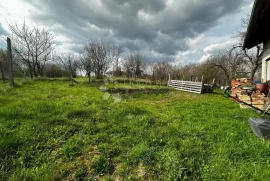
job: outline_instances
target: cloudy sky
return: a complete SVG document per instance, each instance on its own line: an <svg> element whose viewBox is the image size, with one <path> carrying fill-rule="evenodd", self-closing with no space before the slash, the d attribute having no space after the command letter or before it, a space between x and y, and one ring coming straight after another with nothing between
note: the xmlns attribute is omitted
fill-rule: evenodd
<svg viewBox="0 0 270 181"><path fill-rule="evenodd" d="M234 33L240 29L241 19L251 12L254 0L4 0L0 4L0 36L3 38L10 33L6 22L16 22L21 23L25 20L27 24L48 28L53 31L57 39L60 43L58 50L62 52L82 52L84 43L88 40L93 40L102 39L110 43L122 45L125 49L125 54L136 51L142 51L147 60L158 61L177 61L178 63L199 62L204 60L209 56L237 42L232 38Z"/></svg>

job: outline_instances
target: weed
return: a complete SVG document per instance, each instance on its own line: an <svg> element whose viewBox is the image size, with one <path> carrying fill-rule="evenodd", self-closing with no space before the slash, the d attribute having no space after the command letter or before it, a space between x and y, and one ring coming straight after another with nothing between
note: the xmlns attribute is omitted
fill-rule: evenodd
<svg viewBox="0 0 270 181"><path fill-rule="evenodd" d="M104 156L97 156L93 158L92 163L92 167L95 173L98 174L103 174L112 173L112 172L114 168L112 164L111 165L111 160L108 158Z"/></svg>
<svg viewBox="0 0 270 181"><path fill-rule="evenodd" d="M83 167L79 167L76 172L75 175L77 181L81 181L86 180L87 174L87 172L85 168Z"/></svg>

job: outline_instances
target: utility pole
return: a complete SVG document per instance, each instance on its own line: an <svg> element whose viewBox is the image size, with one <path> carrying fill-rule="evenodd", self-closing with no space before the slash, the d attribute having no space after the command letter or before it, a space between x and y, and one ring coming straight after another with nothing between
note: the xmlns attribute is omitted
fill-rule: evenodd
<svg viewBox="0 0 270 181"><path fill-rule="evenodd" d="M13 87L14 85L13 73L13 69L12 64L13 66L12 59L12 54L11 45L11 41L9 37L7 37L7 42L8 58L8 63L9 79L9 85Z"/></svg>

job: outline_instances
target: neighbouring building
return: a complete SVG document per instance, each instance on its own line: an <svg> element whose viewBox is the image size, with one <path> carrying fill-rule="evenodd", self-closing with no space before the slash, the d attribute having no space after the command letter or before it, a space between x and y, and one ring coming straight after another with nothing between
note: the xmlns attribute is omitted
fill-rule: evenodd
<svg viewBox="0 0 270 181"><path fill-rule="evenodd" d="M270 0L255 0L250 20L246 36L244 42L243 49L248 48L248 49L252 48L257 45L263 43L264 49L264 51L262 59L261 81L264 82L270 80L270 27Z"/></svg>

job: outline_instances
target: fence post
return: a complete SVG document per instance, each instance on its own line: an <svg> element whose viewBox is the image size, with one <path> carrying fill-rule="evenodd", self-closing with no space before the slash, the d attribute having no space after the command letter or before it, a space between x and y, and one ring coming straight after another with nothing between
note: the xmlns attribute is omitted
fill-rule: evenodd
<svg viewBox="0 0 270 181"><path fill-rule="evenodd" d="M212 82L212 84L215 84L215 77Z"/></svg>
<svg viewBox="0 0 270 181"><path fill-rule="evenodd" d="M7 42L8 58L8 63L9 79L9 84L10 86L14 86L13 71L12 55L11 45L11 41L9 37L7 37Z"/></svg>

